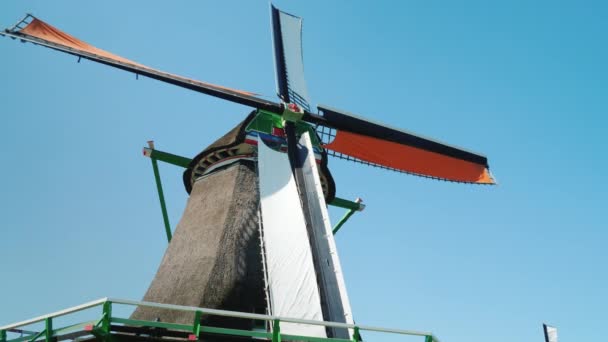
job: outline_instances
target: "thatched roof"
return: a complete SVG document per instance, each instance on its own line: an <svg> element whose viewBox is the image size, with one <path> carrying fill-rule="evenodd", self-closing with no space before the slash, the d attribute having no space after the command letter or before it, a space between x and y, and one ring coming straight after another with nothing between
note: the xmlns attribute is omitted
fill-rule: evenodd
<svg viewBox="0 0 608 342"><path fill-rule="evenodd" d="M265 313L264 287L258 225L258 215L259 199L256 169L252 162L242 161L220 171L214 172L197 181L194 185L184 213L175 231L173 238L166 251L156 275L144 297L146 301L249 312ZM147 308L140 308L135 311L132 318L136 319L153 320L159 317L162 321L191 324L194 316L188 313ZM235 322L225 318L211 321L216 325L247 325L251 322Z"/></svg>
<svg viewBox="0 0 608 342"><path fill-rule="evenodd" d="M247 126L255 117L257 111L252 111L243 121L197 155L192 160L188 168L184 171L183 180L186 191L190 193L193 185L198 177L196 173L197 168L199 168L201 161L204 161L208 156L222 151L226 151L231 149L243 151L248 149L241 148L245 143L245 138L246 134L245 130ZM335 196L335 184L332 176L327 166L327 154L323 151L320 170L320 177L323 184L325 198L327 202L331 202Z"/></svg>

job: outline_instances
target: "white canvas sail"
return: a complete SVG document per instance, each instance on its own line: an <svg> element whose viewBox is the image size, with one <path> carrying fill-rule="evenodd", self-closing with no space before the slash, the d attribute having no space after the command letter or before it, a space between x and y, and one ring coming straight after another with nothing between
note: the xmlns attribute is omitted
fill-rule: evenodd
<svg viewBox="0 0 608 342"><path fill-rule="evenodd" d="M271 315L323 321L321 304L306 225L295 181L291 169L287 154L275 151L266 146L262 140L258 138L258 166L264 243L271 309ZM295 335L327 337L324 327L281 322L281 333Z"/></svg>
<svg viewBox="0 0 608 342"><path fill-rule="evenodd" d="M310 111L310 102L304 75L303 55L302 44L302 18L283 12L271 5L271 11L275 66L277 81L277 92L283 99L293 103L297 103L305 109Z"/></svg>
<svg viewBox="0 0 608 342"><path fill-rule="evenodd" d="M300 139L299 159L302 163L302 171L306 192L305 196L308 210L312 233L310 237L313 243L313 248L318 256L317 269L321 281L320 288L326 303L328 316L326 319L330 321L353 324L353 317L339 258L335 242L319 175L318 167L314 156L312 143L309 134L305 132ZM348 339L352 336L352 332L342 328L333 328L333 337Z"/></svg>
<svg viewBox="0 0 608 342"><path fill-rule="evenodd" d="M555 327L544 324L543 324L545 339L546 342L558 342L557 328Z"/></svg>

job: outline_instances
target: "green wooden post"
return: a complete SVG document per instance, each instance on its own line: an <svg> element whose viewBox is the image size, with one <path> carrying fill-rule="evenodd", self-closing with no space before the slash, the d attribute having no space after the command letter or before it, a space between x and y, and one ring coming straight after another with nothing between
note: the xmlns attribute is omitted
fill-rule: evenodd
<svg viewBox="0 0 608 342"><path fill-rule="evenodd" d="M331 201L333 202L327 203L330 205L350 210L351 209L357 210L358 211L362 211L365 207L365 205L361 203L363 201L359 198L358 197L355 201L351 201L337 197L336 197Z"/></svg>
<svg viewBox="0 0 608 342"><path fill-rule="evenodd" d="M279 319L275 319L273 325L273 329L272 342L281 342L280 327Z"/></svg>
<svg viewBox="0 0 608 342"><path fill-rule="evenodd" d="M45 340L46 342L50 342L52 341L53 333L52 319L53 318L49 317L45 319Z"/></svg>
<svg viewBox="0 0 608 342"><path fill-rule="evenodd" d="M350 209L340 220L333 229L332 234L333 232L333 235L337 234L337 233L344 224L356 211L357 210L351 209Z"/></svg>
<svg viewBox="0 0 608 342"><path fill-rule="evenodd" d="M425 342L433 342L433 336L431 335L429 335L425 337Z"/></svg>
<svg viewBox="0 0 608 342"><path fill-rule="evenodd" d="M151 148L144 148L144 155L158 160L167 163L184 168L188 168L191 161L191 159L177 155L158 150Z"/></svg>
<svg viewBox="0 0 608 342"><path fill-rule="evenodd" d="M362 339L360 333L359 327L355 326L354 329L353 336L353 340L354 342L358 342L362 341Z"/></svg>
<svg viewBox="0 0 608 342"><path fill-rule="evenodd" d="M193 334L198 338L199 334L200 336L201 324L202 312L200 311L196 311L195 313L193 329Z"/></svg>
<svg viewBox="0 0 608 342"><path fill-rule="evenodd" d="M0 342L6 342L7 340L7 334L5 330L0 330Z"/></svg>
<svg viewBox="0 0 608 342"><path fill-rule="evenodd" d="M332 230L333 235L336 235L337 233L344 224L355 212L364 210L365 206L360 198L358 198L353 202L338 198L336 198L330 204L340 207L349 209Z"/></svg>
<svg viewBox="0 0 608 342"><path fill-rule="evenodd" d="M163 219L164 224L167 237L169 243L171 241L172 237L171 229L167 212L162 185L159 172L158 165L156 158L150 157L152 163L154 174L156 184L160 202ZM153 141L148 141L148 146L149 144L150 149L154 150L154 145Z"/></svg>
<svg viewBox="0 0 608 342"><path fill-rule="evenodd" d="M112 311L112 304L110 301L106 301L103 305L103 314L101 327L101 331L105 334L110 334L111 323Z"/></svg>

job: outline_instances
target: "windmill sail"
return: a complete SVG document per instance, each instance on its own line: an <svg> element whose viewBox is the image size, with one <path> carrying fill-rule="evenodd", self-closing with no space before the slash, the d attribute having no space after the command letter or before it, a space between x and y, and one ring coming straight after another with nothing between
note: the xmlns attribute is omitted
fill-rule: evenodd
<svg viewBox="0 0 608 342"><path fill-rule="evenodd" d="M339 110L323 106L317 106L323 114L324 124L336 130L331 137L325 139L324 148L334 151L333 155L340 157L345 154L347 159L353 159L366 163L407 173L445 180L458 182L484 184L494 184L495 182L489 170L487 157L407 132L376 123Z"/></svg>
<svg viewBox="0 0 608 342"><path fill-rule="evenodd" d="M354 324L351 308L339 259L320 179L317 165L311 140L308 131L300 137L299 159L301 166L303 185L300 189L304 191L302 200L306 205L305 213L309 218L310 227L309 234L316 261L315 264L319 282L319 287L326 311L325 320L335 322ZM338 338L349 339L353 332L343 328L332 328L332 338Z"/></svg>
<svg viewBox="0 0 608 342"><path fill-rule="evenodd" d="M258 108L277 111L280 107L275 103L258 98L253 93L199 81L154 69L109 52L98 48L56 28L33 16L27 15L24 19L12 28L0 33L0 35L4 35L22 40L104 64L185 88L238 103Z"/></svg>
<svg viewBox="0 0 608 342"><path fill-rule="evenodd" d="M557 328L550 326L546 324L543 324L543 329L545 338L545 342L558 342Z"/></svg>
<svg viewBox="0 0 608 342"><path fill-rule="evenodd" d="M295 181L287 154L275 151L266 146L262 139L258 139L258 168L266 267L268 279L271 311L271 315L323 321L323 317L317 281L304 217ZM325 329L321 326L315 326L281 322L281 333L307 336L326 337Z"/></svg>
<svg viewBox="0 0 608 342"><path fill-rule="evenodd" d="M302 19L280 11L273 6L271 8L277 77L277 87L284 102L294 102L306 109L303 120L324 127L335 129L331 141L326 139L324 147L328 149L330 155L411 174L449 181L480 184L495 184L489 169L486 157L406 132L375 123L329 107L319 106L322 116L310 112L308 94L303 74L301 35ZM252 93L194 80L154 69L100 49L74 37L32 16L28 15L15 26L0 33L0 35L12 37L124 70L237 103L276 113L283 113L283 108L281 104L258 98Z"/></svg>
<svg viewBox="0 0 608 342"><path fill-rule="evenodd" d="M304 76L302 41L302 18L283 12L271 5L272 28L274 49L275 66L278 94L284 102L291 103L296 103L306 110L310 110L309 97Z"/></svg>

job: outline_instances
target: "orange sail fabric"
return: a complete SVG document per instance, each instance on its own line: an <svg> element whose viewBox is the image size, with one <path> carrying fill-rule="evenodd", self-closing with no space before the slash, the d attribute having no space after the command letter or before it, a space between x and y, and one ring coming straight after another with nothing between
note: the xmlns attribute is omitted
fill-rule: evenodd
<svg viewBox="0 0 608 342"><path fill-rule="evenodd" d="M34 18L26 27L19 31L20 33L79 51L84 52L109 59L115 62L126 64L144 69L158 72L158 70L151 68L93 46L52 26L36 18ZM165 73L169 75L187 81L207 86L209 86L249 96L256 94L246 91L238 90L216 85L194 80L176 75Z"/></svg>
<svg viewBox="0 0 608 342"><path fill-rule="evenodd" d="M496 184L486 166L425 150L371 137L343 131L338 131L334 141L322 147L372 163L406 172L460 182L486 184Z"/></svg>

